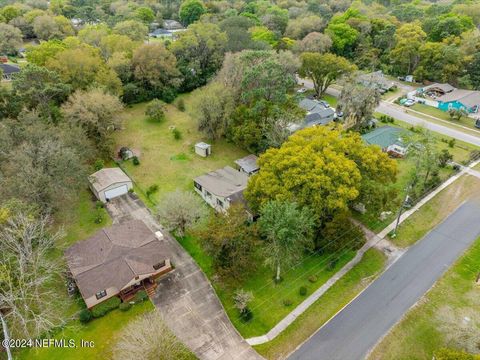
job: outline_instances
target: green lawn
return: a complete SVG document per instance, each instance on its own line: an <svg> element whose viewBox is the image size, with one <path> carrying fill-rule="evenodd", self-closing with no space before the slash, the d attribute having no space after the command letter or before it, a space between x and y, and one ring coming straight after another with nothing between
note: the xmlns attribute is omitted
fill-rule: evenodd
<svg viewBox="0 0 480 360"><path fill-rule="evenodd" d="M448 113L436 108L423 104L416 103L410 108L427 115L433 116L439 119L445 120L449 122L453 125L461 125L467 127L471 129L477 130L474 125L474 120L469 117L463 117L459 120L452 120ZM426 118L431 120L431 118L427 117Z"/></svg>
<svg viewBox="0 0 480 360"><path fill-rule="evenodd" d="M324 94L321 98L323 100L324 100L330 104L330 106L335 108L337 106L338 100L337 98L333 96L328 94Z"/></svg>
<svg viewBox="0 0 480 360"><path fill-rule="evenodd" d="M123 312L117 309L112 311L102 318L95 319L85 325L81 324L78 320L70 322L66 328L56 335L54 339L74 339L78 348L56 348L52 347L34 350L25 351L18 353L16 358L21 359L52 360L70 360L84 359L101 360L111 358L111 353L112 347L118 339L118 334L127 323L138 316L154 309L153 304L148 300L142 303L134 305L129 311ZM80 348L80 340L93 341L95 347L91 348Z"/></svg>
<svg viewBox="0 0 480 360"><path fill-rule="evenodd" d="M380 231L395 219L398 211L398 207L405 195L405 190L407 187L410 176L409 176L415 165L415 160L410 157L405 159L397 159L398 170L397 181L391 187L398 192L398 196L392 201L390 211L393 212L382 221L375 215L368 212L364 214L354 213L354 217L366 225L370 229L374 231ZM432 133L433 137L437 140L437 146L439 150L447 149L453 156L453 161L466 164L469 161L471 152L478 149L478 147L459 141L455 141L455 145L451 147L447 144L451 138L436 133ZM386 124L380 123L379 126L394 126L404 128L407 132L412 126L397 120L392 124ZM449 167L440 170L439 174L442 180L445 180L453 174L453 170ZM380 115L376 114L377 118Z"/></svg>
<svg viewBox="0 0 480 360"><path fill-rule="evenodd" d="M207 172L221 168L227 165L233 166L235 160L247 155L246 152L225 141L207 142L212 144L212 155L206 158L200 157L194 153L194 146L198 141L207 141L197 130L196 121L186 112L181 112L173 105L167 105L166 120L161 123L155 123L146 119L144 115L146 104L139 104L125 110L124 115L124 130L117 133L115 141L118 146L127 146L140 152L140 166L134 166L130 160L122 164L144 192L149 185L157 184L160 190L152 196L153 201L158 201L166 193L177 189L188 190L193 189L193 178ZM172 131L173 126L181 131L183 137L179 140L175 140ZM188 111L188 96L184 96ZM145 196L140 195L145 201Z"/></svg>
<svg viewBox="0 0 480 360"><path fill-rule="evenodd" d="M411 216L400 225L396 237L392 240L397 246L404 247L411 245L423 237L433 228L442 221L453 211L467 199L480 193L480 180L472 176L465 175L443 190Z"/></svg>
<svg viewBox="0 0 480 360"><path fill-rule="evenodd" d="M274 271L262 265L260 259L258 267L243 283L238 282L223 285L216 281L212 281L217 293L231 320L240 333L246 338L262 335L268 331L306 298L298 293L301 286L306 286L308 290L307 296L323 284L355 255L355 251L349 251L333 256L328 254L322 255L313 254L307 255L293 267L283 269L282 275L283 281L277 285L273 280ZM179 240L182 245L192 256L207 275L212 279L213 272L211 259L204 252L195 237L189 236ZM253 315L253 319L247 323L242 322L238 315L238 311L234 307L233 297L236 290L240 288L252 292L254 297L250 305ZM339 257L338 261L332 269L328 269L328 263L331 259ZM314 274L317 279L313 284L307 279ZM283 302L290 299L291 305L285 306Z"/></svg>
<svg viewBox="0 0 480 360"><path fill-rule="evenodd" d="M365 254L361 261L351 270L340 279L318 300L305 312L301 315L275 339L262 345L255 346L255 349L263 356L268 359L277 359L284 358L298 346L302 343L327 321L349 302L374 279L383 270L386 259L384 255L379 251L375 249L370 249Z"/></svg>
<svg viewBox="0 0 480 360"><path fill-rule="evenodd" d="M413 309L409 311L402 321L394 327L375 349L369 358L377 360L383 359L388 360L393 359L428 360L433 358L433 352L443 347L447 347L459 349L474 353L479 353L480 325L480 286L475 283L476 277L480 268L480 239L477 239L473 246L459 259Z"/></svg>

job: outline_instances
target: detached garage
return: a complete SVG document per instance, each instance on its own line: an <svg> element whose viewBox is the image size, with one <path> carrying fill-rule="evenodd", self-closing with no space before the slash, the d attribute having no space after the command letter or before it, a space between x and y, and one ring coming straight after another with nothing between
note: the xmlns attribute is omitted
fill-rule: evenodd
<svg viewBox="0 0 480 360"><path fill-rule="evenodd" d="M89 176L89 181L91 190L100 201L105 202L116 197L126 194L133 186L131 179L119 168L104 168Z"/></svg>

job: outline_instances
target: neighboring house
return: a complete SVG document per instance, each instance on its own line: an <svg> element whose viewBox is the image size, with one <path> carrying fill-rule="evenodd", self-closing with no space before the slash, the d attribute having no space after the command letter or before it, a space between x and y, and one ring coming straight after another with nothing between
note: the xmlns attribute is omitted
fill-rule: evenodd
<svg viewBox="0 0 480 360"><path fill-rule="evenodd" d="M378 145L382 150L388 154L393 157L404 157L407 152L407 147L402 140L401 136L404 132L404 130L395 127L387 126L383 126L361 136L368 145Z"/></svg>
<svg viewBox="0 0 480 360"><path fill-rule="evenodd" d="M229 166L225 167L194 178L194 189L208 204L218 211L226 211L231 204L238 202L245 203L243 196L243 192L247 186L248 176L245 172L238 171Z"/></svg>
<svg viewBox="0 0 480 360"><path fill-rule="evenodd" d="M65 255L70 272L88 308L92 307L114 296L118 296L124 301L130 301L139 290L146 290L151 296L156 286L155 280L163 274L172 270L166 245L163 241L159 240L141 220L134 220L121 224L119 224L100 230L91 237L85 240L77 242L65 251Z"/></svg>
<svg viewBox="0 0 480 360"><path fill-rule="evenodd" d="M396 88L396 84L392 81L388 80L381 71L374 72L360 75L357 79L359 83L363 84L365 86L371 88L376 89L382 94L395 88Z"/></svg>
<svg viewBox="0 0 480 360"><path fill-rule="evenodd" d="M174 40L176 38L177 34L186 30L186 29L182 27L180 28L169 28L163 27L165 28L159 28L149 33L149 37L159 38L170 39Z"/></svg>
<svg viewBox="0 0 480 360"><path fill-rule="evenodd" d="M183 25L179 22L175 20L169 19L165 20L163 20L163 28L167 29L168 30L179 30L184 29Z"/></svg>
<svg viewBox="0 0 480 360"><path fill-rule="evenodd" d="M17 66L9 64L1 63L0 64L0 72L2 75L2 80L7 81L13 80L12 79L13 75L19 72L20 72L20 68Z"/></svg>
<svg viewBox="0 0 480 360"><path fill-rule="evenodd" d="M119 168L104 168L89 176L89 180L90 188L97 198L102 202L106 202L114 198L128 193L128 191L134 187L131 179Z"/></svg>
<svg viewBox="0 0 480 360"><path fill-rule="evenodd" d="M259 167L257 163L258 157L252 154L237 160L236 159L235 163L237 166L239 171L244 173L250 176L258 172L260 168Z"/></svg>
<svg viewBox="0 0 480 360"><path fill-rule="evenodd" d="M336 115L335 110L329 106L325 102L306 98L300 101L299 106L306 111L306 115L302 123L295 123L289 124L288 129L292 133L301 129L310 127L318 125L326 125L333 121Z"/></svg>
<svg viewBox="0 0 480 360"><path fill-rule="evenodd" d="M443 111L448 111L452 109L463 110L471 114L475 114L480 112L480 91L458 89L449 84L435 83L418 89L409 96L419 102L439 109Z"/></svg>

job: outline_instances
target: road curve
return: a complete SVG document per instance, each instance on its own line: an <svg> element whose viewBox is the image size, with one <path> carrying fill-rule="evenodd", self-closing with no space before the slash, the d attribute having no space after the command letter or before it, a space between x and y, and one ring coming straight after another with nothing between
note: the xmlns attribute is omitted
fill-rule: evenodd
<svg viewBox="0 0 480 360"><path fill-rule="evenodd" d="M480 204L473 200L464 204L420 241L413 246L362 293L293 353L289 356L289 360L351 360L362 359L388 331L421 297L456 259L467 249L480 234Z"/></svg>

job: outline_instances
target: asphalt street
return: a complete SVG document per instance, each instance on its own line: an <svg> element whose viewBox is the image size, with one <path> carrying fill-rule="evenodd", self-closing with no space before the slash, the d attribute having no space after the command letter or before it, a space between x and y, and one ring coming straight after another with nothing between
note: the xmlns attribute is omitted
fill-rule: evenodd
<svg viewBox="0 0 480 360"><path fill-rule="evenodd" d="M463 132L463 131L454 129L450 127L427 121L425 119L418 117L411 113L405 112L405 109L399 107L386 101L382 101L376 110L377 112L388 115L415 126L422 126L430 130L480 147L480 137ZM340 91L337 89L329 87L326 92L332 96L339 97ZM303 82L305 87L309 88L313 88L313 83L307 79L300 79L299 81Z"/></svg>
<svg viewBox="0 0 480 360"><path fill-rule="evenodd" d="M480 234L480 204L472 200L464 204L421 240L414 245L395 263L354 300L325 325L305 343L290 355L289 359L314 360L349 360L362 359L389 330L422 296L448 268L473 242Z"/></svg>

